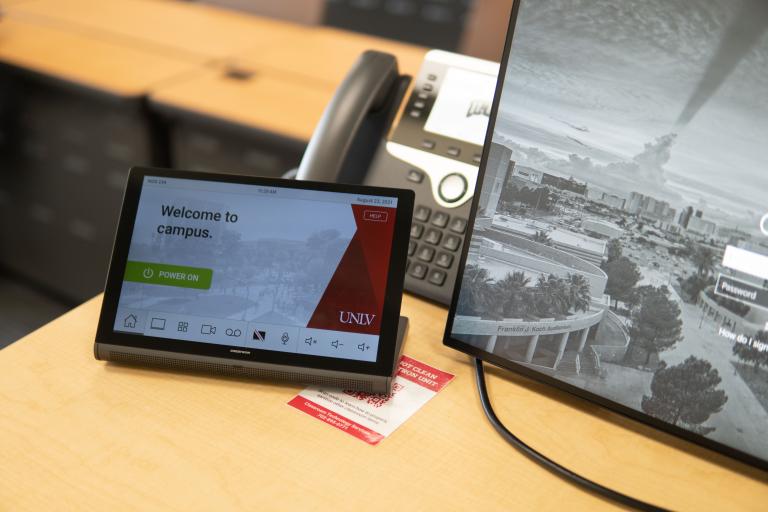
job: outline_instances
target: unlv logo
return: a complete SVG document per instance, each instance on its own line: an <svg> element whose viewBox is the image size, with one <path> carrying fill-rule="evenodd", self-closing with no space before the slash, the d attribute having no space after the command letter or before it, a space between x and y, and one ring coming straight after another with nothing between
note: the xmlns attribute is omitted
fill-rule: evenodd
<svg viewBox="0 0 768 512"><path fill-rule="evenodd" d="M344 324L353 324L363 326L370 326L375 318L376 314L361 313L349 312L343 311L339 311L339 321Z"/></svg>

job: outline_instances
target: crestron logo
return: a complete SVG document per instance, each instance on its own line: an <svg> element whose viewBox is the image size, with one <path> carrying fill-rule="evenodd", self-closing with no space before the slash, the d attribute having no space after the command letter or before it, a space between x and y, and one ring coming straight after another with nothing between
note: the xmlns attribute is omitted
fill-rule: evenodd
<svg viewBox="0 0 768 512"><path fill-rule="evenodd" d="M374 320L376 315L367 313L360 313L344 311L339 311L339 321L344 324L353 324L363 326L370 326Z"/></svg>

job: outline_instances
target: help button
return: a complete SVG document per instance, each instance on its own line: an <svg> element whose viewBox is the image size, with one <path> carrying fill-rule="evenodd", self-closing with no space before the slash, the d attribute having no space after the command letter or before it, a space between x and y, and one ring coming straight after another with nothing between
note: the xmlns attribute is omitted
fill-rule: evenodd
<svg viewBox="0 0 768 512"><path fill-rule="evenodd" d="M363 219L368 221L379 222L386 222L388 217L388 212L383 211L369 210L365 210L363 213Z"/></svg>

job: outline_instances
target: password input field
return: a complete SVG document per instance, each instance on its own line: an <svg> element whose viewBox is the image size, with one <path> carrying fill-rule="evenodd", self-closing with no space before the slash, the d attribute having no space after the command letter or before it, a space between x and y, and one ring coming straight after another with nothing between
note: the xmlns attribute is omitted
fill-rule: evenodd
<svg viewBox="0 0 768 512"><path fill-rule="evenodd" d="M725 267L757 277L768 280L768 256L762 255L730 245L726 247L722 263Z"/></svg>

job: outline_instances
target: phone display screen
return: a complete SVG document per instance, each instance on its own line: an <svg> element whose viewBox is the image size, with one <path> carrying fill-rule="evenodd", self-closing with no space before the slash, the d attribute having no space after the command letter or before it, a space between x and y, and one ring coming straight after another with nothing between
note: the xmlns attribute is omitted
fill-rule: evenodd
<svg viewBox="0 0 768 512"><path fill-rule="evenodd" d="M425 131L477 145L482 147L485 136L497 79L496 75L488 75L458 68L448 68L440 88L440 93L437 97L424 126Z"/></svg>
<svg viewBox="0 0 768 512"><path fill-rule="evenodd" d="M150 176L143 177L113 328L116 332L247 349L376 362L398 198L275 186Z"/></svg>

